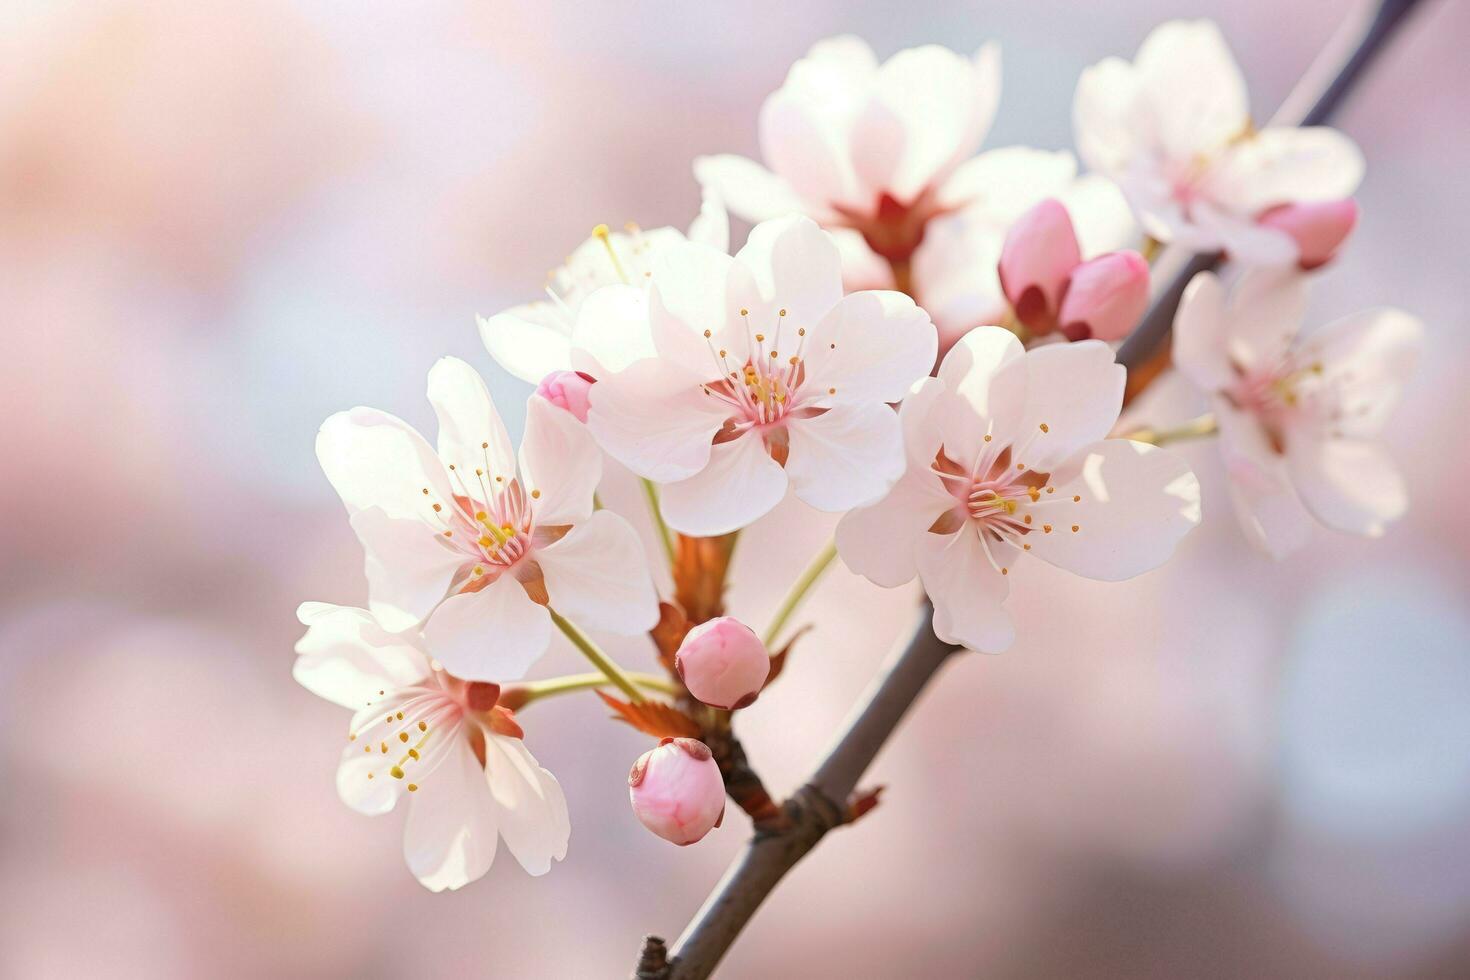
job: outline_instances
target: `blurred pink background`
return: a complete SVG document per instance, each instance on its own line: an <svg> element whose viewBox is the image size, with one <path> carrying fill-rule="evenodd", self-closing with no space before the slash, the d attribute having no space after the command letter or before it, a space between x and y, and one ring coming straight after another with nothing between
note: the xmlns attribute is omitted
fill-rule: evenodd
<svg viewBox="0 0 1470 980"><path fill-rule="evenodd" d="M497 371L479 345L472 318L533 297L548 270L598 222L685 225L698 203L689 161L700 152L754 152L758 104L813 41L838 32L863 34L883 54L931 40L969 51L993 37L1005 52L1002 109L987 145L1070 146L1070 95L1080 69L1108 54L1131 55L1151 25L1174 15L1218 18L1247 73L1257 116L1266 117L1344 15L1332 0L1109 4L841 3L308 2L10 0L0 11L0 390L4 395L0 625L0 974L13 977L396 976L612 977L630 971L643 932L676 936L748 832L738 815L696 848L676 849L644 832L627 809L625 773L647 739L610 723L589 695L528 708L529 744L567 789L574 829L567 861L532 880L504 855L485 879L457 893L427 894L402 865L398 815L369 821L340 805L331 780L346 718L290 681L299 600L363 601L360 552L311 452L316 426L333 410L368 403L426 425L425 372L445 352L485 370L516 427L526 387ZM1415 502L1408 519L1378 543L1319 532L1310 550L1278 566L1249 550L1233 523L1211 445L1188 446L1206 490L1206 521L1165 568L1120 586L1070 579L1032 562L1012 592L1022 640L1004 657L965 656L944 673L870 773L890 789L861 825L835 834L783 884L727 959L723 976L1432 977L1470 974L1470 645L1465 368L1470 339L1462 232L1470 223L1470 88L1463 71L1470 7L1429 1L1339 120L1369 156L1360 233L1315 291L1314 322L1379 303L1403 306L1426 320L1430 350L1394 429ZM818 628L740 727L757 766L778 792L797 786L911 614L913 592L884 592L839 569L807 608ZM732 610L760 624L832 523L791 500L740 545ZM1170 383L1141 408L1151 421L1184 417L1194 396ZM641 521L637 489L614 479L605 498ZM580 669L573 651L557 647L537 673ZM647 647L623 644L624 663L644 665Z"/></svg>

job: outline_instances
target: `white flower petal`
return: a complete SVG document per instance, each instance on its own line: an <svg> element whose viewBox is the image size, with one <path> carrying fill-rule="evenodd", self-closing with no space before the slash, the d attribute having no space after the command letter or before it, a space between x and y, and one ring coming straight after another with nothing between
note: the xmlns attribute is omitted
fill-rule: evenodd
<svg viewBox="0 0 1470 980"><path fill-rule="evenodd" d="M726 154L700 157L694 161L694 174L701 186L717 195L730 211L749 222L758 222L801 211L803 207L801 200L787 182L756 162L740 156ZM719 250L728 252L728 242ZM691 240L696 240L691 227Z"/></svg>
<svg viewBox="0 0 1470 980"><path fill-rule="evenodd" d="M1293 356L1299 364L1321 365L1321 385L1337 393L1340 412L1334 428L1346 436L1361 438L1376 436L1382 429L1414 371L1423 338L1423 325L1417 318L1396 309L1374 309L1339 319L1310 334Z"/></svg>
<svg viewBox="0 0 1470 980"><path fill-rule="evenodd" d="M1305 314L1307 299L1307 278L1292 269L1252 269L1242 276L1232 292L1228 317L1228 350L1232 361L1246 369L1275 368L1295 341Z"/></svg>
<svg viewBox="0 0 1470 980"><path fill-rule="evenodd" d="M891 266L869 247L861 233L849 228L830 228L826 231L841 254L844 288L849 292L870 289L891 289L895 285Z"/></svg>
<svg viewBox="0 0 1470 980"><path fill-rule="evenodd" d="M1022 146L1013 146L986 151L960 164L944 185L940 197L941 204L962 208L986 221L1006 225L1046 198L1062 195L1076 176L1076 160L1069 151L1048 151Z"/></svg>
<svg viewBox="0 0 1470 980"><path fill-rule="evenodd" d="M670 482L686 479L703 469L709 460L711 441L728 416L727 405L703 390L700 378L677 365L655 358L636 363L624 371L599 381L590 388L588 426L603 449L636 473L657 482Z"/></svg>
<svg viewBox="0 0 1470 980"><path fill-rule="evenodd" d="M938 178L943 178L958 161L972 154L988 130L998 98L999 56L994 46L983 49L975 64L953 51L935 44L902 50L880 66L874 81L875 97L895 116L906 135L901 159L888 187L895 198L907 203Z"/></svg>
<svg viewBox="0 0 1470 980"><path fill-rule="evenodd" d="M593 292L582 302L571 336L570 367L598 378L624 369L638 360L654 356L656 352L651 333L647 290L641 282L637 285L608 285Z"/></svg>
<svg viewBox="0 0 1470 980"><path fill-rule="evenodd" d="M1354 142L1341 132L1327 127L1270 127L1232 146L1210 177L1211 195L1239 214L1253 216L1277 204L1333 201L1352 196L1361 182L1365 167L1362 154Z"/></svg>
<svg viewBox="0 0 1470 980"><path fill-rule="evenodd" d="M520 451L520 473L525 492L533 497L531 504L536 523L540 525L574 524L587 519L593 513L593 497L602 474L602 457L591 433L569 412L534 394L528 399L525 431Z"/></svg>
<svg viewBox="0 0 1470 980"><path fill-rule="evenodd" d="M513 476L515 461L507 431L480 375L467 363L457 358L443 357L430 369L428 381L428 396L439 422L438 453L445 465L453 464L460 471L462 482L478 468L483 469L488 476ZM477 488L466 483L460 490Z"/></svg>
<svg viewBox="0 0 1470 980"><path fill-rule="evenodd" d="M1032 469L1046 472L1082 447L1105 438L1114 425L1121 410L1126 371L1116 363L1112 349L1102 341L1092 340L1043 346L1024 354L1027 374L1026 405L1019 427L1021 444L1013 448L1013 458Z"/></svg>
<svg viewBox="0 0 1470 980"><path fill-rule="evenodd" d="M1028 510L1042 527L1024 536L1034 555L1081 576L1107 581L1122 581L1158 566L1171 556L1179 540L1200 521L1200 487L1184 458L1150 445L1112 438L1086 448L1053 477L1056 493L1047 496L1045 505Z"/></svg>
<svg viewBox="0 0 1470 980"><path fill-rule="evenodd" d="M1231 385L1235 379L1228 348L1229 320L1227 314L1225 289L1217 276L1210 272L1201 272L1190 281L1182 297L1173 326L1172 353L1173 364L1194 386L1208 392L1223 390Z"/></svg>
<svg viewBox="0 0 1470 980"><path fill-rule="evenodd" d="M921 538L941 515L956 503L955 498L946 492L938 478L922 469L911 469L881 501L869 507L855 509L846 514L837 525L835 539L839 555L848 568L885 588L896 587L912 580L917 573L916 551Z"/></svg>
<svg viewBox="0 0 1470 980"><path fill-rule="evenodd" d="M856 205L857 181L846 154L846 147L840 144L842 136L830 122L828 113L819 111L783 88L772 94L764 103L759 114L759 138L763 156L775 173L780 175L803 201L820 209L836 204Z"/></svg>
<svg viewBox="0 0 1470 980"><path fill-rule="evenodd" d="M1375 537L1383 534L1387 523L1402 516L1408 505L1406 485L1391 456L1383 446L1373 442L1342 439L1324 439L1313 442L1293 437L1288 445L1287 464L1293 483L1303 502L1317 519L1328 526L1344 532Z"/></svg>
<svg viewBox="0 0 1470 980"><path fill-rule="evenodd" d="M1109 57L1084 70L1079 78L1074 97L1072 119L1078 152L1089 168L1115 176L1127 168L1141 148L1137 120L1139 100L1139 77L1132 64L1120 58Z"/></svg>
<svg viewBox="0 0 1470 980"><path fill-rule="evenodd" d="M369 609L386 629L399 631L411 628L424 618L444 596L456 571L464 564L465 559L445 546L436 529L416 519L395 519L379 508L373 507L355 513L349 521L365 550L365 572L369 587Z"/></svg>
<svg viewBox="0 0 1470 980"><path fill-rule="evenodd" d="M821 511L838 512L876 502L892 488L906 468L898 414L880 401L863 404L841 405L813 418L790 420L787 425L791 448L785 469L794 492L803 501Z"/></svg>
<svg viewBox="0 0 1470 980"><path fill-rule="evenodd" d="M535 555L544 575L551 607L581 627L635 636L652 628L658 620L658 597L649 574L645 553L636 531L623 517L602 509L557 541L536 550Z"/></svg>
<svg viewBox="0 0 1470 980"><path fill-rule="evenodd" d="M710 381L722 375L711 347L728 349L733 363L743 363L748 351L747 330L738 310L738 301L729 296L735 261L729 255L704 245L686 242L674 244L657 252L651 262L653 287L648 301L652 342L660 357Z"/></svg>
<svg viewBox="0 0 1470 980"><path fill-rule="evenodd" d="M814 391L818 404L829 405L900 401L915 382L929 374L936 360L937 333L927 313L904 294L896 291L876 290L854 293L840 299L830 311L806 331L804 364L807 375L803 390Z"/></svg>
<svg viewBox="0 0 1470 980"><path fill-rule="evenodd" d="M1216 400L1216 416L1221 427L1220 449L1229 480L1232 503L1243 532L1255 547L1280 560L1302 547L1309 539L1313 522L1291 483L1284 459L1272 449L1263 430L1254 417L1237 411L1221 398Z"/></svg>
<svg viewBox="0 0 1470 980"><path fill-rule="evenodd" d="M1211 154L1243 133L1249 124L1249 105L1245 82L1219 29L1212 21L1169 21L1155 28L1141 45L1134 62L1140 89L1147 97L1154 137L1170 159L1186 160L1197 154Z"/></svg>
<svg viewBox="0 0 1470 980"><path fill-rule="evenodd" d="M1014 625L1003 604L1008 594L1008 577L991 564L991 557L998 562L1009 562L1015 553L1014 547L992 542L989 559L975 529L968 525L955 534L945 536L926 534L920 538L916 551L917 565L922 582L934 606L933 627L937 638L980 652L999 653L1009 648L1015 640Z"/></svg>
<svg viewBox="0 0 1470 980"><path fill-rule="evenodd" d="M554 371L571 369L572 359L570 339L571 321L568 312L550 301L538 301L516 307L490 317L477 317L477 323L482 341L493 359L510 374L528 383L535 384Z"/></svg>
<svg viewBox="0 0 1470 980"><path fill-rule="evenodd" d="M785 471L770 457L759 435L748 434L729 442L715 445L709 455L708 465L688 479L665 484L661 489L661 510L666 523L675 530L693 536L715 536L745 527L770 511L785 495L788 480Z"/></svg>
<svg viewBox="0 0 1470 980"><path fill-rule="evenodd" d="M404 856L410 870L426 888L436 892L461 887L483 876L492 864L497 847L497 808L485 774L465 739L460 737L448 756L413 795L404 830Z"/></svg>
<svg viewBox="0 0 1470 980"><path fill-rule="evenodd" d="M804 216L794 215L761 223L752 229L745 245L736 255L736 261L748 271L758 292L758 297L738 297L741 302L749 305L753 330L763 330L779 346L787 343L794 351L797 328L805 327L809 330L842 299L843 288L841 255L835 243L815 222ZM757 305L787 312L770 320L764 319L756 310Z"/></svg>
<svg viewBox="0 0 1470 980"><path fill-rule="evenodd" d="M499 831L511 853L528 873L539 876L550 870L551 862L565 857L570 830L568 810L562 789L552 774L538 764L521 739L486 732L486 773L491 791L499 810Z"/></svg>
<svg viewBox="0 0 1470 980"><path fill-rule="evenodd" d="M531 600L522 585L510 574L501 574L498 578L477 591L457 594L447 599L434 610L424 627L424 639L430 654L452 674L463 679L496 682L516 680L544 653L550 642L552 625L546 609Z"/></svg>
<svg viewBox="0 0 1470 980"><path fill-rule="evenodd" d="M729 216L718 190L709 186L703 186L701 196L701 206L698 214L689 227L687 237L689 241L707 246L728 254L730 246ZM695 161L696 178L699 170L699 161Z"/></svg>
<svg viewBox="0 0 1470 980"><path fill-rule="evenodd" d="M1099 174L1087 174L1075 180L1057 194L1070 215L1083 258L1088 259L1107 253L1137 247L1143 234L1125 196L1115 182Z"/></svg>
<svg viewBox="0 0 1470 980"><path fill-rule="evenodd" d="M1027 371L1023 361L1024 349L1013 333L997 326L975 328L962 337L945 357L937 376L945 385L945 393L964 406L950 404L937 413L948 457L966 466L975 461L983 450L983 438L987 433L1006 444L1017 432L1026 404Z"/></svg>
<svg viewBox="0 0 1470 980"><path fill-rule="evenodd" d="M453 494L441 462L427 442L405 422L385 412L361 407L335 414L323 423L316 441L316 451L323 470L351 514L375 506L391 517L427 521L432 513L425 502L423 488L428 487L436 499L446 499Z"/></svg>
<svg viewBox="0 0 1470 980"><path fill-rule="evenodd" d="M371 613L363 609L319 603L307 603L297 613L308 630L295 647L298 657L293 666L293 678L312 693L355 711L379 695L381 689L408 687L430 675L428 659L410 641L381 627Z"/></svg>

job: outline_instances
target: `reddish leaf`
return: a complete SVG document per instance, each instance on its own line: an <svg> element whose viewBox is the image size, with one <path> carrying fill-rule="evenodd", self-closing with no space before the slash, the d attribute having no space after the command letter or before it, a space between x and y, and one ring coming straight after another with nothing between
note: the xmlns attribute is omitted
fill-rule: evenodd
<svg viewBox="0 0 1470 980"><path fill-rule="evenodd" d="M616 713L614 717L649 735L659 738L688 737L699 739L702 734L701 728L692 718L667 703L651 700L636 704L624 702L599 690L598 695Z"/></svg>
<svg viewBox="0 0 1470 980"><path fill-rule="evenodd" d="M764 687L768 687L783 670L789 653L797 640L812 628L812 624L805 624L796 631L781 650L771 656L770 670Z"/></svg>
<svg viewBox="0 0 1470 980"><path fill-rule="evenodd" d="M682 642L692 625L684 614L678 607L666 602L660 602L660 621L649 631L659 652L659 659L666 669L673 671L674 658Z"/></svg>
<svg viewBox="0 0 1470 980"><path fill-rule="evenodd" d="M881 785L869 789L856 791L849 799L847 820L849 823L854 822L872 810L879 804L881 795L885 787Z"/></svg>

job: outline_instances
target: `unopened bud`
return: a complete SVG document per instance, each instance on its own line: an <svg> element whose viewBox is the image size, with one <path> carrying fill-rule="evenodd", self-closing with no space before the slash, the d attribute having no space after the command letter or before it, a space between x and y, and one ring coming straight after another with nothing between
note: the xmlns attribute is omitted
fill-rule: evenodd
<svg viewBox="0 0 1470 980"><path fill-rule="evenodd" d="M763 643L749 627L732 617L720 617L694 627L685 637L675 657L675 669L692 695L703 703L720 708L742 708L755 701L769 674L770 656Z"/></svg>
<svg viewBox="0 0 1470 980"><path fill-rule="evenodd" d="M594 379L575 371L555 371L545 377L538 386L535 393L550 402L567 411L583 423L587 421L589 405L589 393Z"/></svg>
<svg viewBox="0 0 1470 980"><path fill-rule="evenodd" d="M692 738L664 738L658 746L642 755L632 767L629 778L631 804L635 814L643 825L659 837L682 846L697 842L722 821L725 803L725 788L721 774L708 747Z"/></svg>
<svg viewBox="0 0 1470 980"><path fill-rule="evenodd" d="M1082 264L1074 270L1062 304L1058 320L1061 331L1071 340L1095 338L1107 341L1121 339L1135 327L1147 306L1149 290L1149 266L1137 252L1122 251L1103 255Z"/></svg>
<svg viewBox="0 0 1470 980"><path fill-rule="evenodd" d="M1269 209L1259 217L1258 224L1287 233L1295 242L1299 252L1298 263L1303 270L1315 269L1331 260L1355 227L1358 211L1355 201L1350 198L1336 201L1302 204L1286 204Z"/></svg>
<svg viewBox="0 0 1470 980"><path fill-rule="evenodd" d="M1019 320L1035 333L1045 333L1055 329L1061 297L1069 277L1082 258L1072 223L1065 207L1056 199L1047 199L1036 205L1015 221L1006 237L999 263L999 277L1003 292Z"/></svg>

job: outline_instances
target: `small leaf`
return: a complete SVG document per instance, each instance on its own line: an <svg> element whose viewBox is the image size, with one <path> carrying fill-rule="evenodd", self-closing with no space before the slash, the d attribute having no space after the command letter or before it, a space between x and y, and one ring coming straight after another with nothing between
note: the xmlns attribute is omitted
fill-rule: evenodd
<svg viewBox="0 0 1470 980"><path fill-rule="evenodd" d="M660 616L656 625L649 631L658 651L660 663L668 670L673 671L674 658L682 642L692 625L684 614L678 607L666 602L661 602L659 606Z"/></svg>
<svg viewBox="0 0 1470 980"><path fill-rule="evenodd" d="M651 700L636 704L622 701L599 690L598 695L616 713L614 717L649 735L659 738L690 737L698 739L703 734L700 726L690 717L667 703Z"/></svg>
<svg viewBox="0 0 1470 980"><path fill-rule="evenodd" d="M781 650L771 656L770 670L763 689L769 686L783 670L789 653L797 640L812 628L812 624L805 624L796 631Z"/></svg>
<svg viewBox="0 0 1470 980"><path fill-rule="evenodd" d="M847 822L854 822L872 810L879 804L881 795L885 787L880 785L864 790L858 790L849 798Z"/></svg>

